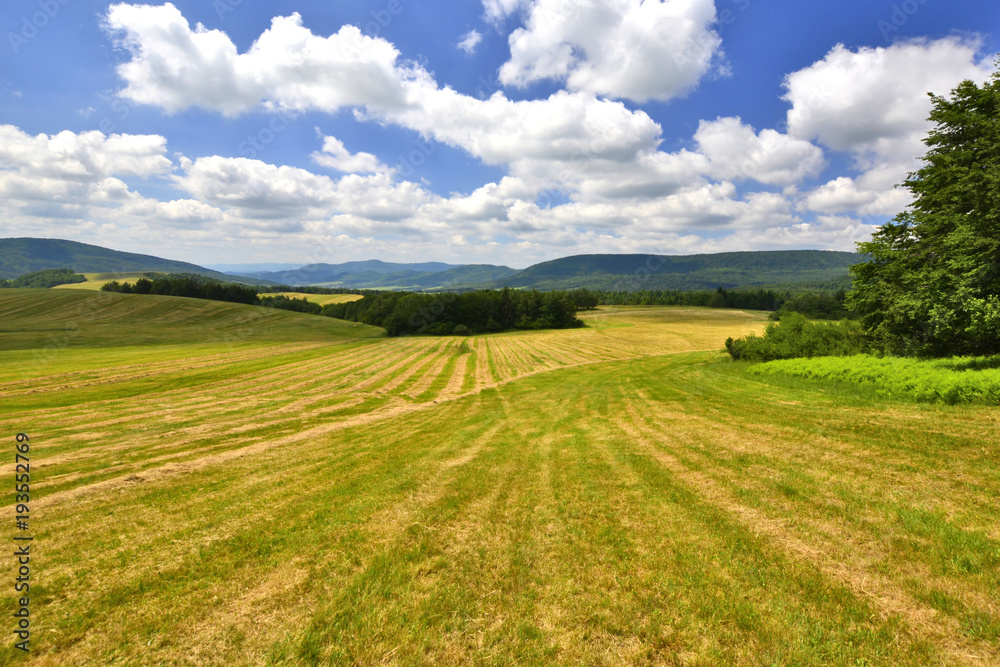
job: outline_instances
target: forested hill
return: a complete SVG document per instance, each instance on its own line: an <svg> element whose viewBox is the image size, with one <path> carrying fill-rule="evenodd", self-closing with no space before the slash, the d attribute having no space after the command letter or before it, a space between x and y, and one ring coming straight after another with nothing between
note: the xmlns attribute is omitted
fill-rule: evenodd
<svg viewBox="0 0 1000 667"><path fill-rule="evenodd" d="M434 262L399 264L374 260L341 264L314 264L293 271L253 273L250 279L219 273L194 264L114 250L67 240L22 238L0 239L0 280L49 269L68 268L78 273L119 272L154 272L196 274L222 280L300 285L322 285L341 288L419 291L447 291L510 287L548 291L584 288L607 291L668 290L702 290L750 288L816 290L850 289L848 267L862 261L862 256L854 253L812 250L737 252L681 256L592 254L567 257L537 264L521 270L491 265L457 265Z"/></svg>
<svg viewBox="0 0 1000 667"><path fill-rule="evenodd" d="M31 238L0 238L0 279L16 278L25 274L51 269L69 268L78 273L101 272L128 272L147 271L196 274L224 280L233 280L233 277L190 263L165 259L153 256L117 251L98 246L67 240Z"/></svg>
<svg viewBox="0 0 1000 667"><path fill-rule="evenodd" d="M796 285L833 288L850 286L847 268L862 261L862 256L855 253L813 250L736 252L682 256L645 255L579 255L546 262L532 266L500 282L511 287L530 287L543 290L582 288L629 291L639 289L696 290L753 286L785 286Z"/></svg>

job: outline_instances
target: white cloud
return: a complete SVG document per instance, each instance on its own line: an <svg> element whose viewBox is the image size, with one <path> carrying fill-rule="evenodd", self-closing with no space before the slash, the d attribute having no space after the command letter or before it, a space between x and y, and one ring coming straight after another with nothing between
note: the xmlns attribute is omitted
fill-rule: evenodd
<svg viewBox="0 0 1000 667"><path fill-rule="evenodd" d="M804 178L817 175L822 169L825 162L822 150L807 141L766 129L756 134L753 128L742 123L740 118L727 117L709 121L701 121L694 137L700 151L710 162L708 173L716 179L752 179L769 185L789 185L800 182Z"/></svg>
<svg viewBox="0 0 1000 667"><path fill-rule="evenodd" d="M666 100L680 96L693 89L710 70L713 60L721 51L721 37L711 28L717 17L713 0L670 0L641 2L637 0L534 0L529 9L525 27L515 30L509 37L511 59L500 69L500 81L507 85L522 86L545 79L564 81L568 89L643 102L653 99ZM488 17L494 3L486 3Z"/></svg>
<svg viewBox="0 0 1000 667"><path fill-rule="evenodd" d="M787 76L785 99L793 105L788 114L788 131L791 136L817 141L834 150L850 153L854 158L854 167L862 172L857 178L841 176L807 194L804 201L809 209L825 213L857 212L862 215L893 215L912 201L907 191L893 188L919 167L919 158L927 151L922 139L934 125L927 119L932 107L927 92L945 96L964 79L985 82L992 70L988 59L976 60L980 43L952 37L933 41L922 40L903 42L882 48L861 48L854 52L838 44L823 60Z"/></svg>
<svg viewBox="0 0 1000 667"><path fill-rule="evenodd" d="M462 95L449 88L422 90L419 106L415 104L399 110L385 110L371 117L386 119L453 146L461 148L489 164L507 164L529 159L569 161L599 158L629 161L640 151L658 145L661 128L642 111L633 112L620 103L597 99L588 94L559 92L544 100L511 101L498 92L484 101Z"/></svg>
<svg viewBox="0 0 1000 667"><path fill-rule="evenodd" d="M458 44L457 47L469 55L475 53L476 48L482 39L482 35L478 31L474 29L463 35Z"/></svg>
<svg viewBox="0 0 1000 667"><path fill-rule="evenodd" d="M0 130L0 167L7 169L13 168L27 177L43 179L63 179L81 182L98 180L111 175L147 177L168 172L173 165L166 156L166 138L156 135L105 135L97 130L78 134L66 131L50 136L43 134L31 136L12 125L1 125Z"/></svg>
<svg viewBox="0 0 1000 667"><path fill-rule="evenodd" d="M986 80L992 70L988 60L978 61L976 56L981 44L953 37L939 40L903 42L889 47L863 48L852 51L839 44L822 60L785 78L785 98L792 106L788 113L788 130L791 135L806 139L815 139L837 151L871 152L891 157L898 147L893 142L912 142L913 138L922 136L930 127L927 117L932 107L927 92L945 96L961 81L968 78L981 82Z"/></svg>
<svg viewBox="0 0 1000 667"><path fill-rule="evenodd" d="M304 221L323 221L340 214L377 222L398 221L415 215L420 207L435 197L412 182L394 183L390 174L382 173L365 176L349 174L337 180L295 167L273 165L254 159L208 156L185 164L185 175L175 178L177 185L197 200L218 208L229 210L239 218L278 221L298 230Z"/></svg>
<svg viewBox="0 0 1000 667"><path fill-rule="evenodd" d="M314 152L311 156L314 162L322 166L329 167L345 173L367 173L389 171L387 167L381 163L375 155L364 152L352 154L347 150L342 141L332 136L319 135L324 139L322 151Z"/></svg>
<svg viewBox="0 0 1000 667"><path fill-rule="evenodd" d="M893 167L870 170L856 178L843 176L836 178L806 194L803 203L806 209L827 214L839 214L853 212L865 216L893 215L901 211L912 202L912 197L908 189L895 187L901 180L900 174Z"/></svg>
<svg viewBox="0 0 1000 667"><path fill-rule="evenodd" d="M714 7L708 0L626 2L622 0L485 0L485 17L496 22L523 10L525 23L505 70L520 84L550 78L568 87L543 99L512 100L499 91L482 100L440 85L425 68L404 60L394 45L346 26L330 36L313 35L297 15L278 19L242 54L224 33L191 26L171 4L160 7L114 5L107 22L132 57L118 69L125 83L122 96L173 112L197 106L230 115L258 110L335 112L351 108L357 121L396 125L419 134L426 147L441 142L504 170L504 177L467 193L435 194L365 151L352 153L338 137L325 137L312 161L342 173L331 175L254 160L209 155L182 161L174 183L183 193L171 202L148 201L129 189L122 177L171 173L163 139L100 140L101 149L88 162L45 158L41 167L59 174L54 181L0 179L38 211L81 217L88 207L103 206L95 224L124 225L129 216L188 238L213 232L218 238L247 238L270 249L335 239L340 257L419 254L464 261L530 261L579 252L689 252L772 247L833 247L845 249L871 232L857 217L889 214L907 203L906 192L891 188L914 162L929 108L924 91L948 92L967 72L987 71L975 59L975 46L956 40L900 44L886 49L832 50L826 58L787 77L788 132L754 128L733 117L701 121L690 148L668 153L660 150L662 128L646 113L609 98L668 99L694 87L720 53L717 36L711 29ZM826 165L822 148L852 154L858 172L799 194L803 182L816 176ZM30 166L35 148L1 140L0 157L21 150L10 161ZM783 193L753 192L752 181L784 189ZM72 191L74 177L84 183L82 191Z"/></svg>
<svg viewBox="0 0 1000 667"><path fill-rule="evenodd" d="M303 27L299 14L274 18L271 25L244 54L240 54L227 34L198 25L193 30L174 4L159 6L117 4L109 8L105 27L132 56L130 61L118 66L118 73L129 85L118 94L137 103L159 106L171 114L195 106L234 116L257 107L268 100L287 110L317 109L332 112L341 108L369 104L390 106L402 103L402 82L411 74L405 66L397 66L398 51L385 40L365 36L355 26L344 26L329 38L318 37Z"/></svg>
<svg viewBox="0 0 1000 667"><path fill-rule="evenodd" d="M320 176L299 168L271 165L258 160L212 156L199 158L186 166L186 174L176 178L177 184L196 199L216 207L237 209L243 217L275 219L318 215L335 202L335 184L329 177Z"/></svg>
<svg viewBox="0 0 1000 667"><path fill-rule="evenodd" d="M483 0L484 12L484 17L487 21L496 25L500 23L510 15L519 10L525 8L530 4L531 0Z"/></svg>
<svg viewBox="0 0 1000 667"><path fill-rule="evenodd" d="M14 126L4 125L0 127L0 216L15 221L26 217L62 219L85 219L99 209L111 209L129 202L137 197L119 177L147 177L169 173L173 165L166 155L166 139L156 135L106 135L96 131L76 134L67 130L51 136L42 134L32 137Z"/></svg>
<svg viewBox="0 0 1000 667"><path fill-rule="evenodd" d="M168 231L174 229L198 229L207 228L218 229L218 225L225 220L224 212L217 208L196 200L186 199L162 202L151 199L134 199L108 216L124 225L134 225L142 222L149 228L155 229L154 234L158 231Z"/></svg>
<svg viewBox="0 0 1000 667"><path fill-rule="evenodd" d="M169 112L197 106L232 115L264 106L288 110L332 112L354 106L357 118L396 124L463 150L489 164L505 164L528 159L564 161L598 158L627 162L639 152L656 148L661 129L645 112L628 110L622 103L598 99L587 93L558 92L547 99L512 101L499 92L484 100L461 94L448 87L440 88L428 72L416 65L397 62L399 53L385 40L362 36L354 27L346 26L329 38L318 37L302 26L300 16L273 19L272 26L242 55L223 33L190 26L173 4L160 7L113 5L107 19L112 30L127 35L123 42L133 58L118 69L128 85L120 94L137 102L156 105Z"/></svg>

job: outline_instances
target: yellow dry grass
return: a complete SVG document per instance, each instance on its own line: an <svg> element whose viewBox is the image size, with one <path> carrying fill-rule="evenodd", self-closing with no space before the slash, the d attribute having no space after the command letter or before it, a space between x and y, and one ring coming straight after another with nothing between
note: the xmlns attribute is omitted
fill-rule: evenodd
<svg viewBox="0 0 1000 667"><path fill-rule="evenodd" d="M281 292L277 293L266 293L261 296L276 296L281 295L289 298L304 299L322 305L346 303L362 299L362 295L352 294L316 294L297 292Z"/></svg>
<svg viewBox="0 0 1000 667"><path fill-rule="evenodd" d="M323 340L316 336L227 350L195 349L185 358L105 361L82 349L86 372L63 366L35 377L0 382L0 431L32 433L33 520L45 555L33 613L37 640L28 665L328 664L998 664L996 595L1000 564L996 511L1000 409L864 403L816 389L786 389L744 376L718 356L724 340L764 328L761 314L690 308L604 308L584 315L587 328L468 337ZM0 662L24 661L8 649Z"/></svg>

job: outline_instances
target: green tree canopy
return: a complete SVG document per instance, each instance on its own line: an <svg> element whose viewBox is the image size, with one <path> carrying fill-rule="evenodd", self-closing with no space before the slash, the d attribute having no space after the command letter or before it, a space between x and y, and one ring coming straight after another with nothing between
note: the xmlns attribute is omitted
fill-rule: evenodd
<svg viewBox="0 0 1000 667"><path fill-rule="evenodd" d="M933 108L930 118L936 125L923 142L928 146L923 166L902 184L914 194L915 203L877 231L870 242L857 244L860 252L868 254L871 261L852 267L854 290L848 297L848 306L856 312L875 345L889 353L926 356L1000 354L1000 70L981 87L971 81L964 81L947 97L931 95Z"/></svg>

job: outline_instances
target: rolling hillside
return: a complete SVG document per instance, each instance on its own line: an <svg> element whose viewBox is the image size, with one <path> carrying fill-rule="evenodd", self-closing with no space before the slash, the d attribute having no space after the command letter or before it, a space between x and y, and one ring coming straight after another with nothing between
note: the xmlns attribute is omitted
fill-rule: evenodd
<svg viewBox="0 0 1000 667"><path fill-rule="evenodd" d="M154 343L187 346L203 343L235 345L308 340L331 340L342 337L363 338L384 336L383 330L363 325L264 307L180 297L124 294L68 289L0 289L0 348L9 359L11 351L42 347L42 355L34 360L60 356L68 348L122 347Z"/></svg>
<svg viewBox="0 0 1000 667"><path fill-rule="evenodd" d="M150 271L169 273L191 273L231 281L234 277L190 263L165 259L153 256L117 251L98 246L60 239L18 238L0 239L0 278L7 279L46 269L69 268L79 273L139 272Z"/></svg>
<svg viewBox="0 0 1000 667"><path fill-rule="evenodd" d="M567 257L538 264L522 270L492 265L399 264L376 261L310 265L294 271L254 273L254 277L288 285L305 284L353 288L428 291L459 289L511 287L542 290L587 288L623 290L652 289L701 290L706 289L752 287L849 287L848 267L863 260L857 253L811 250L740 252L684 256L595 254Z"/></svg>
<svg viewBox="0 0 1000 667"><path fill-rule="evenodd" d="M738 252L682 256L632 255L583 255L564 258L537 264L497 283L515 287L545 289L567 289L580 288L625 290L646 289L666 289L689 290L762 286L814 285L841 282L848 284L848 267L863 260L857 253L810 250L780 251Z"/></svg>
<svg viewBox="0 0 1000 667"><path fill-rule="evenodd" d="M585 288L607 290L702 290L718 288L771 287L813 289L851 287L847 268L862 261L862 255L848 252L809 250L737 252L683 256L594 254L568 257L540 263L522 270L496 265L457 265L438 262L396 263L372 260L330 264L311 264L291 271L257 272L246 277L220 273L193 264L144 255L125 253L71 241L21 238L0 240L0 278L9 278L40 270L66 267L80 273L140 272L193 273L223 280L290 285L313 285L344 288L422 291L460 290L509 287L544 290Z"/></svg>

